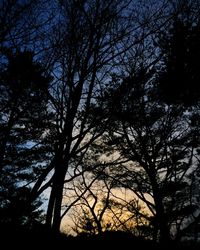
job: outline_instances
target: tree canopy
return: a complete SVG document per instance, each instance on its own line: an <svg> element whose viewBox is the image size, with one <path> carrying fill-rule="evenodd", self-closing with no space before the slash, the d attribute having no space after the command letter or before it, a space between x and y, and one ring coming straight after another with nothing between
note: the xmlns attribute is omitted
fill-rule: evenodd
<svg viewBox="0 0 200 250"><path fill-rule="evenodd" d="M165 244L172 241L179 241L187 237L197 241L200 216L199 197L198 189L200 169L200 134L199 130L200 116L200 73L198 60L200 55L200 20L199 16L200 4L198 0L189 1L147 0L149 1L92 0L28 1L2 1L0 13L1 38L0 53L0 208L0 222L31 226L36 221L43 221L48 229L58 233L65 218L71 216L74 230L78 233L101 234L105 231L114 230L122 230L141 237Z"/></svg>

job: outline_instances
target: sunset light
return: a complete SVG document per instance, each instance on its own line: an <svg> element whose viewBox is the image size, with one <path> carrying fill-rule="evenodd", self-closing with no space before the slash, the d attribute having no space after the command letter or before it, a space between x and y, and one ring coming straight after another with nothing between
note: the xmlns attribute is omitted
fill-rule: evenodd
<svg viewBox="0 0 200 250"><path fill-rule="evenodd" d="M7 0L0 0L0 210L0 249L59 249L63 248L82 249L153 249L157 250L168 249L200 249L200 95L200 0Z"/></svg>

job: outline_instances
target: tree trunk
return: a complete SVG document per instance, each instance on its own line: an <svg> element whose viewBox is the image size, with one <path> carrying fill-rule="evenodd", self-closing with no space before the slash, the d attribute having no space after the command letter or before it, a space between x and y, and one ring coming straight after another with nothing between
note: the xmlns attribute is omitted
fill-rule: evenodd
<svg viewBox="0 0 200 250"><path fill-rule="evenodd" d="M48 229L51 229L53 215L54 207L55 199L55 195L54 188L52 187L49 200L47 211L46 218L46 225Z"/></svg>
<svg viewBox="0 0 200 250"><path fill-rule="evenodd" d="M61 217L61 210L63 191L64 182L66 171L63 164L61 165L59 164L55 170L52 187L47 211L46 222L47 227L53 229L53 231L57 233L60 231Z"/></svg>
<svg viewBox="0 0 200 250"><path fill-rule="evenodd" d="M158 230L160 234L159 240L159 244L160 243L164 245L168 244L170 241L170 230L167 224L163 202L163 198L157 182L156 179L156 175L153 173L155 172L149 172L149 175L151 180L153 192L154 201L155 203L156 215L156 219L154 227L156 227L154 231ZM155 238L155 235L154 236Z"/></svg>
<svg viewBox="0 0 200 250"><path fill-rule="evenodd" d="M165 220L166 219L162 219L162 221L161 219L159 224L160 230L160 243L164 245L168 245L169 244L171 240L170 238L170 234L169 229Z"/></svg>
<svg viewBox="0 0 200 250"><path fill-rule="evenodd" d="M52 224L52 228L57 234L60 230L61 218L61 208L62 204L63 192L64 183L65 175L66 171L61 171L58 175L58 177L55 184L56 186L56 194L54 206L54 211Z"/></svg>
<svg viewBox="0 0 200 250"><path fill-rule="evenodd" d="M154 196L155 198L156 216L157 216L156 220L158 228L160 232L160 235L159 242L164 245L168 244L170 241L170 233L169 228L167 224L166 218L164 210L164 207L162 202L162 198L161 196L157 194L158 195Z"/></svg>
<svg viewBox="0 0 200 250"><path fill-rule="evenodd" d="M101 235L102 233L102 229L101 222L99 220L97 223L98 234Z"/></svg>

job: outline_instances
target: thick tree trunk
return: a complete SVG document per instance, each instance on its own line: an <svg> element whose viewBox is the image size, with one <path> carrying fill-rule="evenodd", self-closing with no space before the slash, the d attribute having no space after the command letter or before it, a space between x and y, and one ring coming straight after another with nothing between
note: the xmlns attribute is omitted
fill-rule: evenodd
<svg viewBox="0 0 200 250"><path fill-rule="evenodd" d="M156 180L156 176L153 171L149 172L150 179L152 184L153 194L155 205L156 214L156 218L154 228L155 226L155 233L156 231L158 232L159 230L159 243L163 244L164 245L168 244L170 241L170 230L167 224L167 220L166 218L165 211L163 203L163 198L158 184ZM155 235L154 236L155 238Z"/></svg>
<svg viewBox="0 0 200 250"><path fill-rule="evenodd" d="M159 242L164 245L169 244L170 242L170 230L167 224L166 218L165 214L164 209L162 198L158 193L155 197L155 201L156 213L157 218L156 218L158 229L160 233Z"/></svg>
<svg viewBox="0 0 200 250"><path fill-rule="evenodd" d="M166 245L167 243L167 246L170 242L171 241L170 236L169 228L165 220L163 219L161 220L160 221L160 225L159 223L160 231L160 243L164 245Z"/></svg>
<svg viewBox="0 0 200 250"><path fill-rule="evenodd" d="M64 182L66 171L63 165L64 164L60 165L57 165L57 167L55 170L52 187L47 211L46 222L47 227L52 229L53 231L57 233L60 231L61 217L61 208L62 204L63 190Z"/></svg>
<svg viewBox="0 0 200 250"><path fill-rule="evenodd" d="M97 228L99 236L100 235L102 234L102 229L101 222L99 221L95 222L97 223Z"/></svg>
<svg viewBox="0 0 200 250"><path fill-rule="evenodd" d="M63 191L65 175L66 171L60 171L58 174L56 181L56 196L54 206L54 212L52 224L52 228L56 233L60 231L61 217L61 209L62 205Z"/></svg>

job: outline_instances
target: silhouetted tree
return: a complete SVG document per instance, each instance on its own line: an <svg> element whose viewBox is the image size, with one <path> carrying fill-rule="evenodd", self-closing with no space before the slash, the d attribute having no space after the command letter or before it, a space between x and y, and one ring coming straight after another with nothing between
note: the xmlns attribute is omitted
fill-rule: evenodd
<svg viewBox="0 0 200 250"><path fill-rule="evenodd" d="M58 231L59 229L62 216L61 211L63 188L67 177L77 173L81 167L81 162L91 143L99 137L104 131L107 124L104 114L99 114L93 115L95 112L92 107L95 101L96 95L104 85L104 81L109 75L116 65L116 59L120 60L120 56L128 49L124 45L132 28L129 24L129 18L123 18L124 8L129 5L129 1L107 1L106 3L101 1L73 1L60 1L58 7L58 12L60 16L57 20L51 37L53 57L51 65L55 80L50 91L50 102L51 108L55 115L55 130L50 130L54 154L51 162L38 180L33 188L33 193L37 193L44 189L46 176L52 172L51 178L48 183L51 188L46 220L48 225Z"/></svg>
<svg viewBox="0 0 200 250"><path fill-rule="evenodd" d="M53 5L53 1L45 0L14 0L16 1L8 0L1 0L0 5L0 56L1 60L0 64L3 64L5 61L5 57L14 52L26 49L37 51L37 54L42 52L43 48L47 49L47 45L43 38L50 26L50 21L52 21L55 15L55 12L53 15L53 11L49 11L50 5ZM46 46L43 45L46 44Z"/></svg>
<svg viewBox="0 0 200 250"><path fill-rule="evenodd" d="M196 3L184 1L180 3L175 1L176 11L172 12L172 17L167 24L171 27L167 32L163 32L160 39L163 62L157 51L149 61L145 56L148 50L142 50L139 62L133 57L133 63L129 61L128 74L124 72L125 77L114 76L111 87L106 90L103 97L106 101L105 109L110 110L113 118L110 127L107 138L109 145L113 145L114 150L118 150L124 157L130 160L129 164L125 164L112 170L119 184L131 189L147 206L153 215L151 223L154 229L154 240L158 237L161 242L169 242L172 234L175 238L182 234L192 224L199 221L199 206L196 192L192 189L194 181L191 176L198 182L199 160L199 130L198 126L199 116L199 90L198 79L199 75L198 66L198 48L194 49L199 42L199 20L198 9L194 8ZM152 198L147 198L144 194L148 194Z"/></svg>
<svg viewBox="0 0 200 250"><path fill-rule="evenodd" d="M86 202L88 192L95 200L99 198L92 190L93 181L100 181L103 177L107 178L105 183L129 189L145 203L151 214L151 218L139 212L140 207L127 205L140 218L146 219L154 232L154 238L166 242L171 238L172 229L176 228L177 238L181 238L194 222L199 222L197 185L199 176L199 88L198 84L199 78L198 62L199 52L199 9L198 0L186 1L144 1L147 6L136 4L132 1L67 0L61 1L1 1L0 6L1 45L0 92L0 188L2 208L11 211L15 203L21 208L27 198L32 204L27 211L35 211L36 199L45 189L50 188L46 220L46 225L58 232L61 220L73 205L82 199L88 206L91 213L95 208ZM83 177L86 172L94 173L94 179L82 186L85 190L81 190L69 206L62 211L62 205L66 205L63 195L63 190L70 191L76 178ZM44 57L42 63L54 79L49 87L50 79L39 63L34 62L33 54L25 50L24 47L36 49L38 58L40 52ZM46 12L41 14L40 10L47 2L55 14L51 16ZM108 157L119 153L119 158L110 159L106 164L101 157L106 153ZM94 212L93 219L100 224L103 214L99 220ZM30 192L23 185L33 184ZM99 138L103 145L94 145ZM23 214L17 214L20 222Z"/></svg>
<svg viewBox="0 0 200 250"><path fill-rule="evenodd" d="M9 227L12 227L12 229L16 229L22 226L26 227L28 229L32 229L30 228L34 227L35 223L39 223L44 222L43 210L39 208L43 202L38 199L33 201L35 202L30 202L30 192L31 192L30 188L24 187L18 187L14 185L13 185L8 186L6 192L1 187L0 198L1 199L0 216L1 230L3 230L2 226L4 226L6 231Z"/></svg>
<svg viewBox="0 0 200 250"><path fill-rule="evenodd" d="M200 130L199 131L200 114L199 103L200 89L199 80L200 82L199 65L198 61L200 54L199 43L200 33L199 4L199 0L195 1L183 1L174 3L173 17L165 31L161 31L158 37L158 44L161 56L162 54L161 70L158 75L158 92L161 99L169 105L179 105L184 110L186 110L188 122L190 127L190 133L188 145L190 144L194 149L195 155L192 160L196 163L199 164L199 156ZM192 172L189 178L190 185L191 203L198 207L199 205L197 192L196 194L197 187L195 183L199 183L199 165L198 167L192 169ZM185 224L183 230L180 229L180 223L177 229L177 238L183 237L185 232L189 232L190 228L197 226L199 223L199 211L197 210ZM176 199L180 199L178 195Z"/></svg>
<svg viewBox="0 0 200 250"><path fill-rule="evenodd" d="M199 61L200 53L199 45L200 39L200 34L199 1L183 1L180 3L176 3L174 7L175 8L172 19L168 22L168 27L158 33L158 44L162 58L162 66L159 75L160 96L168 103L178 104L187 106L196 105L199 103L200 89L199 83L200 79Z"/></svg>
<svg viewBox="0 0 200 250"><path fill-rule="evenodd" d="M78 201L75 208L73 208L73 220L75 224L76 233L87 232L87 233L100 234L106 229L106 219L108 212L110 208L110 199L112 187L111 185L108 185L100 179L104 172L99 169L99 173L95 176L91 176L91 174L85 174L87 175L82 174L80 179L74 182L74 193L77 195L74 197L79 197Z"/></svg>
<svg viewBox="0 0 200 250"><path fill-rule="evenodd" d="M66 206L66 213L69 211L70 218L72 218L74 231L79 234L87 231L87 225L91 226L91 233L96 234L102 234L103 231L108 230L116 231L119 230L125 231L138 236L138 235L148 237L146 228L149 216L140 202L139 203L132 192L126 192L125 188L119 189L119 181L116 175L115 178L109 174L112 173L112 169L115 169L121 173L119 166L128 161L119 157L112 155L113 151L111 146L105 144L101 138L92 144L89 151L88 156L84 158L84 165L81 166L87 171L85 172L81 172L81 175L73 180L73 186L71 182L66 185L64 190L64 201L63 205ZM146 227L142 233L142 226Z"/></svg>
<svg viewBox="0 0 200 250"><path fill-rule="evenodd" d="M191 203L191 195L190 191L191 183L189 177L190 172L198 168L198 164L195 160L198 155L195 150L197 145L192 144L192 130L189 124L189 116L183 112L181 107L173 106L168 106L157 99L156 83L154 81L154 71L145 67L142 64L138 70L132 71L132 75L128 76L122 81L114 81L111 90L104 93L108 104L107 108L112 112L113 116L112 124L109 130L110 140L107 142L120 152L130 162L117 168L113 169L113 175L120 185L131 189L139 199L146 203L154 218L152 222L154 227L154 240L159 236L159 241L166 243L170 241L171 228L178 224L179 230L186 221L185 219L192 217L194 211L198 211L198 204Z"/></svg>
<svg viewBox="0 0 200 250"><path fill-rule="evenodd" d="M48 226L53 228L58 232L62 216L61 210L62 204L62 196L64 184L76 177L78 172L81 171L84 156L93 142L103 134L108 123L108 114L99 112L98 108L94 108L97 96L106 86L111 74L117 71L122 66L129 50L132 46L138 44L151 34L154 31L146 29L148 19L152 21L159 19L162 12L154 3L151 14L144 11L142 6L135 5L134 1L116 1L110 0L105 3L103 1L95 0L79 1L71 0L69 1L60 1L53 4L56 14L55 18L51 24L47 25L48 36L43 41L44 46L49 45L47 50L42 54L45 54L45 64L54 77L54 81L49 92L49 103L51 110L55 115L54 123L55 127L47 131L49 142L53 148L52 159L48 167L44 167L43 172L37 180L33 188L32 193L33 197L37 196L47 188L51 188L46 221ZM50 178L46 181L47 175Z"/></svg>
<svg viewBox="0 0 200 250"><path fill-rule="evenodd" d="M49 120L49 114L47 110L48 90L50 79L45 73L40 64L33 61L33 52L24 51L9 56L7 66L1 71L0 96L0 177L0 196L2 209L12 217L19 215L20 218L25 210L30 211L28 208L31 202L30 196L28 199L28 187L23 189L23 185L29 185L34 182L37 177L40 173L40 169L48 159L46 152L49 147L43 140L43 134ZM26 207L22 210L21 201L25 203L24 199L26 199ZM11 207L13 210L11 213Z"/></svg>

